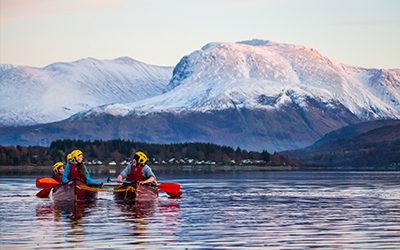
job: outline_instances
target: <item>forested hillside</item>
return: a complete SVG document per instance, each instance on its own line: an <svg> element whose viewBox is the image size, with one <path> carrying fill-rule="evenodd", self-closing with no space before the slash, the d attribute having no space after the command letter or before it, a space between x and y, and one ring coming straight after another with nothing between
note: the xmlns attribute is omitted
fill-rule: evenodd
<svg viewBox="0 0 400 250"><path fill-rule="evenodd" d="M71 140L58 140L51 143L50 148L42 147L0 146L0 165L50 165L54 162L59 161L66 161L66 157L68 153L75 149L81 149L84 153L85 161L90 162L96 162L100 161L104 164L114 161L118 164L125 161L129 161L136 151L144 151L149 157L150 163L155 164L244 164L267 165L295 165L288 157L283 157L276 153L271 154L266 151L260 152L249 151L207 143L160 144L151 144L126 140L117 140L105 141L97 140L93 141Z"/></svg>

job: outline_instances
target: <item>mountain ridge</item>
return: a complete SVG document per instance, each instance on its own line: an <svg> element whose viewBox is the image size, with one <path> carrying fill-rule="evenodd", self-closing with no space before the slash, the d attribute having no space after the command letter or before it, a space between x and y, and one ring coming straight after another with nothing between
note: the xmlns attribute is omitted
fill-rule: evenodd
<svg viewBox="0 0 400 250"><path fill-rule="evenodd" d="M339 103L343 105L362 120L389 118L400 118L400 70L383 70L369 69L346 66L335 62L324 56L314 49L295 45L274 43L270 41L253 40L234 43L210 43L182 58L173 71L173 75L163 94L132 103L124 103L133 112L138 113L167 112L175 112L220 110L239 107L268 110L279 108L283 103L294 102L301 107L305 98L310 97L327 103L327 106ZM266 103L259 99L270 100ZM250 44L256 44L255 48Z"/></svg>
<svg viewBox="0 0 400 250"><path fill-rule="evenodd" d="M370 120L400 118L400 70L369 69L347 66L331 60L312 48L263 40L252 40L233 43L210 43L182 58L172 71L170 77L154 92L143 98L113 102L86 108L63 121L32 127L26 127L26 131L6 129L9 134L4 133L0 134L0 143L22 143L26 144L80 136L86 139L117 139L121 136L126 139L163 143L192 141L208 142L247 149L277 151L299 148L310 145L327 133L344 126ZM96 64L98 61L88 60L87 64ZM108 124L103 129L100 124ZM119 61L125 61L130 59L122 58Z"/></svg>
<svg viewBox="0 0 400 250"><path fill-rule="evenodd" d="M0 94L0 111L3 115L0 119L0 126L18 126L52 122L65 119L76 113L105 104L138 100L162 93L172 73L172 68L168 67L149 65L127 57L122 57L111 60L100 60L92 58L81 59L73 62L60 62L51 64L41 68L25 66L2 65L0 69L0 86L2 90Z"/></svg>

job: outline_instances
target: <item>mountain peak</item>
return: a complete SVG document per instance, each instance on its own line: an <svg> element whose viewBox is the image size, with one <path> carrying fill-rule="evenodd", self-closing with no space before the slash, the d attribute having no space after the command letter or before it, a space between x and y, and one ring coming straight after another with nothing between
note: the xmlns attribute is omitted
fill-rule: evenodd
<svg viewBox="0 0 400 250"><path fill-rule="evenodd" d="M236 42L212 42L208 43L201 48L201 50L209 50L219 46L238 45L260 46L269 46L275 44L279 44L270 40L256 39L251 39L253 40L248 40Z"/></svg>
<svg viewBox="0 0 400 250"><path fill-rule="evenodd" d="M275 43L269 40L255 39L251 39L253 40L248 40L237 42L239 44L244 44L254 46L267 46Z"/></svg>
<svg viewBox="0 0 400 250"><path fill-rule="evenodd" d="M143 63L139 61L127 56L123 56L121 57L115 58L114 61L125 63Z"/></svg>
<svg viewBox="0 0 400 250"><path fill-rule="evenodd" d="M307 109L305 100L316 100L324 102L328 107L342 105L358 117L364 120L388 117L395 118L400 116L400 108L399 82L395 71L384 71L389 76L377 78L373 70L356 68L338 63L331 60L314 49L304 46L273 42L269 40L254 39L235 43L225 42L212 42L182 58L173 71L173 75L164 94L137 104L146 112L155 112L168 110L181 111L191 109L203 111L242 107L253 109L277 109L286 103L293 103Z"/></svg>

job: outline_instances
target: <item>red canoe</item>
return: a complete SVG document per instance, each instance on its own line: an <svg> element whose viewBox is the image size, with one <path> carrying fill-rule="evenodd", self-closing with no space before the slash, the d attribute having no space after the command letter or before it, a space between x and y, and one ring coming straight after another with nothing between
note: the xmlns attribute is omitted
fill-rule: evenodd
<svg viewBox="0 0 400 250"><path fill-rule="evenodd" d="M120 190L122 192L114 192L114 199L117 201L131 202L144 201L153 201L158 198L158 188L155 186L139 185L135 183L131 183L133 184L124 184L113 189L116 191Z"/></svg>
<svg viewBox="0 0 400 250"><path fill-rule="evenodd" d="M66 184L64 184L58 185L53 188L53 192L52 196L54 201L58 202L71 201L93 201L97 199L97 195L98 193L96 188L90 187L86 185L87 184L79 180L74 180L70 182Z"/></svg>

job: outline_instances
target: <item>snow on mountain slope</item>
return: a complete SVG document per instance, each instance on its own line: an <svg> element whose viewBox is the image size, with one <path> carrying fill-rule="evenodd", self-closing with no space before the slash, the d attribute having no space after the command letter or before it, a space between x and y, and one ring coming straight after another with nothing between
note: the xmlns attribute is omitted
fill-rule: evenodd
<svg viewBox="0 0 400 250"><path fill-rule="evenodd" d="M55 140L68 138L89 140L100 139L106 140L119 138L156 143L197 142L209 142L252 150L277 151L307 147L327 133L344 126L366 120L400 118L400 69L384 70L352 67L332 61L315 50L306 47L261 40L252 40L235 43L211 43L183 58L172 71L171 67L160 71L155 67L155 73L143 73L142 64L123 58L111 61L88 59L68 64L54 64L42 69L1 66L2 78L5 72L22 71L14 74L7 73L7 80L1 79L1 84L8 82L18 85L18 90L26 89L23 95L17 90L14 94L24 104L17 106L19 111L26 107L28 116L34 110L38 114L62 114L59 107L69 107L63 111L73 113L93 106L90 110L78 113L65 120L48 124L19 128L3 127L0 131L0 144L45 145ZM43 89L43 94L39 102L33 102L29 95L38 96ZM130 73L132 63L140 74ZM52 100L63 104L54 106Z"/></svg>
<svg viewBox="0 0 400 250"><path fill-rule="evenodd" d="M236 108L242 108L262 110L276 110L289 103L295 104L307 110L306 99L312 99L326 104L327 109L341 104L362 120L385 118L400 118L400 70L384 70L357 68L337 63L322 55L316 50L302 46L278 43L262 40L252 40L234 43L209 43L202 48L181 59L174 69L172 78L164 94L139 101L123 105L124 114L134 113L143 115L156 112L187 112L196 111L203 112ZM99 114L106 110L116 112L117 106L105 106L92 110L84 115Z"/></svg>
<svg viewBox="0 0 400 250"><path fill-rule="evenodd" d="M42 68L37 68L24 66L0 65L0 126L17 126L51 122L64 119L76 113L104 104L131 102L143 99L160 94L164 91L172 75L172 68L149 65L124 56L113 60L97 60L92 58L84 59L69 63L55 63Z"/></svg>

